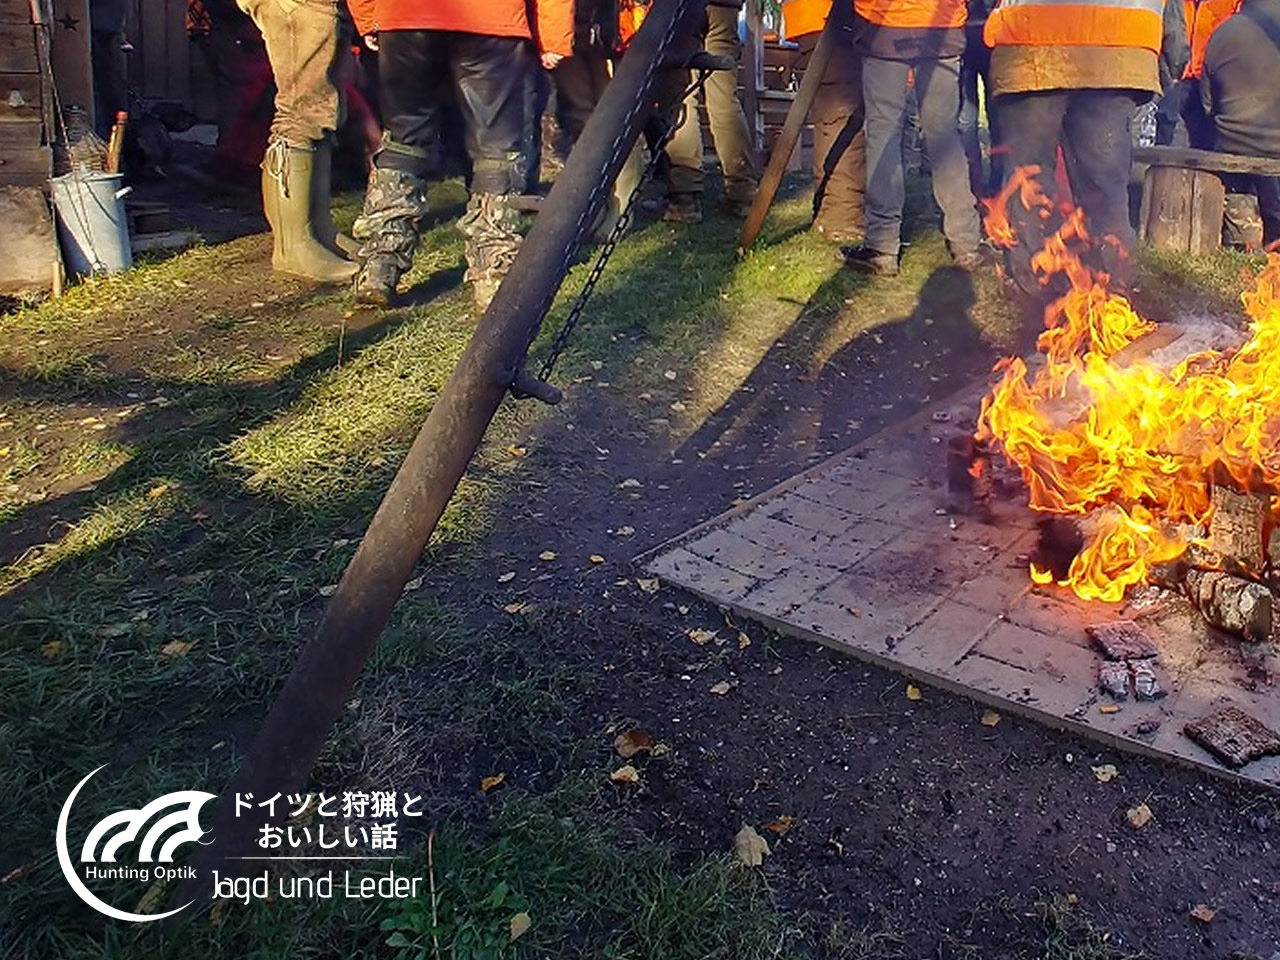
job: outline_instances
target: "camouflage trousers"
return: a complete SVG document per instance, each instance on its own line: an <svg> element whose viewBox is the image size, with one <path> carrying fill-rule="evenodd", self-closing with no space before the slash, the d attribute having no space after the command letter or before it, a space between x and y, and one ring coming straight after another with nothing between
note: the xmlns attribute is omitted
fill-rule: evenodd
<svg viewBox="0 0 1280 960"><path fill-rule="evenodd" d="M391 287L411 267L413 255L418 242L421 222L427 211L424 180L401 170L375 167L370 175L362 211L354 222L352 233L360 245L357 257L363 269L376 271L391 278Z"/></svg>
<svg viewBox="0 0 1280 960"><path fill-rule="evenodd" d="M465 212L458 222L458 228L466 239L465 252L467 267L465 279L469 281L498 280L505 276L518 253L522 242L519 213L510 204L506 196L498 194L473 193L469 201Z"/></svg>

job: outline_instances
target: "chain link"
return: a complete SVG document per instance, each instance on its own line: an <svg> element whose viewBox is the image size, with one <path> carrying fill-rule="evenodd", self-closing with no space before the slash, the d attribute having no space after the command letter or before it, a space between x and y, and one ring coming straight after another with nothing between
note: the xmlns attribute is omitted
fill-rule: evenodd
<svg viewBox="0 0 1280 960"><path fill-rule="evenodd" d="M661 161L662 151L673 137L682 120L681 112L687 108L688 98L701 90L712 70L699 69L695 80L688 85L671 111L659 142L653 146L650 157L636 185L626 202L609 234L602 243L588 277L572 305L563 324L556 334L539 371L538 379L546 381L565 350L574 331L581 320L587 305L617 245L630 226L644 186L649 182Z"/></svg>

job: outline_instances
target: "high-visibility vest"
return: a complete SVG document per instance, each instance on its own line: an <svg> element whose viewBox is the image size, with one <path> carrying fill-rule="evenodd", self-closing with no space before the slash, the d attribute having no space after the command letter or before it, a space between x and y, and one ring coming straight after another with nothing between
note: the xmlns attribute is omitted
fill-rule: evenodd
<svg viewBox="0 0 1280 960"><path fill-rule="evenodd" d="M967 0L855 0L854 7L858 15L872 25L880 27L910 29L936 29L961 28L965 25L967 17Z"/></svg>
<svg viewBox="0 0 1280 960"><path fill-rule="evenodd" d="M1190 44L1190 59L1184 73L1185 78L1201 77L1203 71L1205 54L1212 34L1225 20L1239 11L1242 5L1242 0L1185 0L1184 4Z"/></svg>
<svg viewBox="0 0 1280 960"><path fill-rule="evenodd" d="M786 35L787 39L793 39L822 30L832 6L832 0L787 0L781 5Z"/></svg>
<svg viewBox="0 0 1280 960"><path fill-rule="evenodd" d="M988 18L984 31L984 40L989 47L1016 45L1052 45L1121 47L1146 49L1158 54L1162 46L1164 0L1001 0Z"/></svg>

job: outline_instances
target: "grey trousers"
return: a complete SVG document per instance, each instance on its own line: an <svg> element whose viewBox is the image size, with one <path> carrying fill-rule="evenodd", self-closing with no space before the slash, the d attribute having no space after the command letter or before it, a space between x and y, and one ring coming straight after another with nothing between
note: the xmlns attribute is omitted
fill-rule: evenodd
<svg viewBox="0 0 1280 960"><path fill-rule="evenodd" d="M943 232L955 256L976 251L981 238L975 199L970 188L968 166L958 126L960 103L960 61L958 57L905 61L866 57L863 62L863 92L866 114L865 129L867 173L866 206L866 246L882 254L896 255L900 248L905 187L902 154L902 133L907 107L909 79L913 69L925 149L932 173L933 194L943 214Z"/></svg>

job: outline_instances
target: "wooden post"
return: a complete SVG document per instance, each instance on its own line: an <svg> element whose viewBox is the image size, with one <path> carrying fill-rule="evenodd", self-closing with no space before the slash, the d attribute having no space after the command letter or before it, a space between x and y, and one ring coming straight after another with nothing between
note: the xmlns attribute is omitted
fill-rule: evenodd
<svg viewBox="0 0 1280 960"><path fill-rule="evenodd" d="M764 145L764 121L759 94L764 86L764 63L763 20L760 0L749 0L746 7L746 36L744 45L743 92L743 103L751 134L753 151L760 152Z"/></svg>
<svg viewBox="0 0 1280 960"><path fill-rule="evenodd" d="M1158 248L1201 254L1211 253L1221 247L1222 220L1225 204L1225 188L1220 178L1212 173L1180 167L1151 166L1145 174L1141 218L1141 236L1148 243Z"/></svg>

